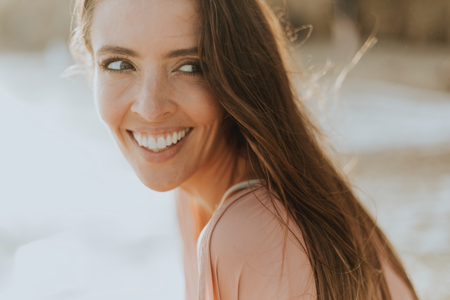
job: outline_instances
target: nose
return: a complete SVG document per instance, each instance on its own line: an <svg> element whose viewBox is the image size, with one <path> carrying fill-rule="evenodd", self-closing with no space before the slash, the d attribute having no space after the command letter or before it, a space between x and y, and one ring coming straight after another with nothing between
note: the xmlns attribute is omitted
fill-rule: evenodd
<svg viewBox="0 0 450 300"><path fill-rule="evenodd" d="M132 113L139 115L150 122L156 122L161 121L174 114L177 109L177 106L175 102L170 96L170 85L167 79L164 75L164 72L159 72L153 70L146 73L141 79L138 85L134 101L130 109L131 109Z"/></svg>

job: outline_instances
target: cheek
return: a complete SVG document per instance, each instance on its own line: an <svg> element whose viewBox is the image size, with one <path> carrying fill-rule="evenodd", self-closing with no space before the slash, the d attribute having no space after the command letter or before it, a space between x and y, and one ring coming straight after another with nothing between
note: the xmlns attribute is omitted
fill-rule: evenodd
<svg viewBox="0 0 450 300"><path fill-rule="evenodd" d="M197 126L209 126L217 124L221 122L224 112L223 108L213 93L206 87L201 87L197 92L190 97L188 102L184 103L184 111L186 111L192 121L193 119Z"/></svg>
<svg viewBox="0 0 450 300"><path fill-rule="evenodd" d="M119 128L125 115L129 108L130 104L127 100L126 94L130 89L130 83L104 78L100 75L95 77L94 86L94 90L95 100L98 112L101 118L113 131Z"/></svg>
<svg viewBox="0 0 450 300"><path fill-rule="evenodd" d="M198 169L209 162L219 153L223 150L224 135L221 129L221 125L224 113L224 109L223 108L213 93L207 89L201 93L201 94L191 98L190 105L186 109L190 119L194 121L196 127L193 135L195 147L190 153L189 161Z"/></svg>

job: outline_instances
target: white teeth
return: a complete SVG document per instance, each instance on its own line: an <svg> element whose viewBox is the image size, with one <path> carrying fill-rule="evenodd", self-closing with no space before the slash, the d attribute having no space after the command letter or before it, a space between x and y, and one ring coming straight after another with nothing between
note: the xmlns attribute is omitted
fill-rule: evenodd
<svg viewBox="0 0 450 300"><path fill-rule="evenodd" d="M148 140L148 148L155 149L157 148L157 143L154 137L149 137Z"/></svg>
<svg viewBox="0 0 450 300"><path fill-rule="evenodd" d="M166 137L160 136L156 139L155 137L151 136L146 137L140 133L133 133L133 135L138 144L154 152L159 152L165 150L167 147L177 143L180 140L190 131L190 127L186 129L178 132L174 132L173 134L168 134Z"/></svg>
<svg viewBox="0 0 450 300"><path fill-rule="evenodd" d="M144 147L148 147L148 139L145 137L143 137L142 140L142 146Z"/></svg>
<svg viewBox="0 0 450 300"><path fill-rule="evenodd" d="M172 138L172 143L175 144L178 142L177 134L178 133L174 132Z"/></svg>
<svg viewBox="0 0 450 300"><path fill-rule="evenodd" d="M164 137L158 137L157 142L157 147L160 149L162 149L166 147L166 141Z"/></svg>

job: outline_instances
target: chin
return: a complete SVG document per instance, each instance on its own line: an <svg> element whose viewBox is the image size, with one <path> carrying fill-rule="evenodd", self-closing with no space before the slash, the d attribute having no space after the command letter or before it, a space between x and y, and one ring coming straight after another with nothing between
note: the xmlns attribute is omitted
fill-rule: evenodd
<svg viewBox="0 0 450 300"><path fill-rule="evenodd" d="M145 184L145 186L154 191L159 192L167 192L173 190L179 186L170 186L172 187L159 185L149 184Z"/></svg>
<svg viewBox="0 0 450 300"><path fill-rule="evenodd" d="M159 192L165 192L170 191L175 189L181 185L181 181L180 184L172 179L176 176L171 176L170 179L168 177L162 176L148 176L148 174L137 174L140 180L145 186L154 191Z"/></svg>

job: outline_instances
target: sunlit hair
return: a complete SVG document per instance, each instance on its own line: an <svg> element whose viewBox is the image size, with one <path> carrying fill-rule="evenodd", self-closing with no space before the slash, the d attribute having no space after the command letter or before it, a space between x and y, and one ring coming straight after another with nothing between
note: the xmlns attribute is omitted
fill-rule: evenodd
<svg viewBox="0 0 450 300"><path fill-rule="evenodd" d="M199 0L199 9L203 22L199 44L199 54L205 78L226 112L223 123L239 151L246 156L249 166L258 178L264 179L268 190L282 202L302 232L307 254L313 269L318 299L349 300L364 299L391 299L382 266L389 265L404 282L416 300L414 289L399 259L390 244L373 219L361 205L345 177L332 162L321 143L322 135L319 129L311 122L306 109L294 87L289 69L289 57L286 50L287 39L278 21L266 4L259 0ZM92 59L92 50L90 38L90 28L96 0L77 0L75 11L75 23L71 43L71 47L75 58L87 66Z"/></svg>

